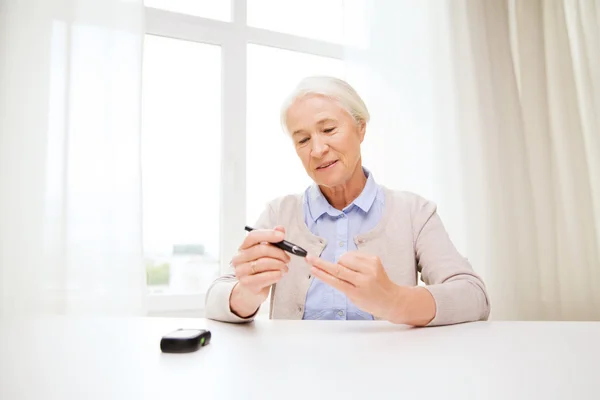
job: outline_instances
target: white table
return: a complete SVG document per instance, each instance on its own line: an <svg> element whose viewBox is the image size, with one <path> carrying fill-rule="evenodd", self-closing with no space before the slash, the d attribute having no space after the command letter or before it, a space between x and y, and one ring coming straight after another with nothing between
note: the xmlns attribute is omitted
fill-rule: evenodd
<svg viewBox="0 0 600 400"><path fill-rule="evenodd" d="M245 325L232 325L198 319L90 319L53 318L35 321L3 323L0 327L0 400L52 399L71 400L100 399L167 399L171 400L236 399L380 399L600 399L600 323L574 323L510 322L475 323L447 327L416 329L379 322L323 321L260 321ZM160 336L180 327L211 329L213 336L211 344L191 354L161 354L159 347Z"/></svg>

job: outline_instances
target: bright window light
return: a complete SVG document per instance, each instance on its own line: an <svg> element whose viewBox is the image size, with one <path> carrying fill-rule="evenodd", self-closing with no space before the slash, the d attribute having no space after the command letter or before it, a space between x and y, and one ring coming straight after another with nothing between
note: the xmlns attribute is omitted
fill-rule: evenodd
<svg viewBox="0 0 600 400"><path fill-rule="evenodd" d="M142 152L144 247L148 286L153 292L170 293L202 293L219 272L219 214L221 142L221 47L212 45L147 35L145 42L143 77L143 111Z"/></svg>

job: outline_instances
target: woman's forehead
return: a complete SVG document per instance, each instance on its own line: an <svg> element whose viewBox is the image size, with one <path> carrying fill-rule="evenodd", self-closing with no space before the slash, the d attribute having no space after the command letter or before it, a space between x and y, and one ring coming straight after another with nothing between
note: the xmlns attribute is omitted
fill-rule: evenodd
<svg viewBox="0 0 600 400"><path fill-rule="evenodd" d="M299 123L317 123L323 120L331 119L335 120L340 118L341 115L345 114L345 110L341 106L336 100L320 95L310 95L296 99L289 108L287 112L287 116L290 123L294 122Z"/></svg>

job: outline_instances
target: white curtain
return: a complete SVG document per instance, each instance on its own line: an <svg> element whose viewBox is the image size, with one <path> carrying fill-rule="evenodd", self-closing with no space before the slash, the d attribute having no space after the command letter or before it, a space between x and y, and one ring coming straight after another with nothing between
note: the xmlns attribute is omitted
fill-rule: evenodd
<svg viewBox="0 0 600 400"><path fill-rule="evenodd" d="M141 238L140 96L143 31L143 0L1 0L0 16L0 316L35 313L136 315L143 313L144 283Z"/></svg>
<svg viewBox="0 0 600 400"><path fill-rule="evenodd" d="M355 28L366 15L369 47L347 46L348 79L363 93L373 115L364 146L364 161L381 183L394 188L415 191L435 201L454 241L485 279L492 297L492 319L600 320L600 115L600 7L594 0L448 1L443 4L436 0L412 1L379 0L358 11L357 2L347 0L347 35L356 36Z"/></svg>

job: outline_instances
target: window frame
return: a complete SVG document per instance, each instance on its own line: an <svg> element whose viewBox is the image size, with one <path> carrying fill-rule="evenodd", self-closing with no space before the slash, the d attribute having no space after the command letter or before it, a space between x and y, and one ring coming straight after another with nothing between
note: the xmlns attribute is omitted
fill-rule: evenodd
<svg viewBox="0 0 600 400"><path fill-rule="evenodd" d="M221 46L222 68L221 95L221 187L219 203L220 225L219 252L220 273L224 273L229 265L229 261L236 252L245 235L242 226L246 220L246 117L247 44L253 44L272 47L313 55L339 59L343 59L344 53L343 45L247 26L247 0L231 0L231 22L226 22L149 7L145 7L145 34ZM203 314L205 293L185 294L159 294L147 293L147 313L155 315L177 312Z"/></svg>

